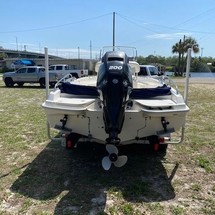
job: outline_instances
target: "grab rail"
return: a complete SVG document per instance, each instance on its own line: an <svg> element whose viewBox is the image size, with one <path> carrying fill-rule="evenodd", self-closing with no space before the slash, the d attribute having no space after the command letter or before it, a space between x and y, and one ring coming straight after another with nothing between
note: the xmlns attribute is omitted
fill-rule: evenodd
<svg viewBox="0 0 215 215"><path fill-rule="evenodd" d="M162 76L162 79L161 80L163 84L166 84L170 86L174 86L172 87L176 90L176 94L179 94L179 90L177 85L175 81L174 81L168 77L166 76ZM168 83L166 83L167 81L168 79Z"/></svg>
<svg viewBox="0 0 215 215"><path fill-rule="evenodd" d="M56 83L54 88L56 88L54 89L58 88L58 86L62 83L64 83L68 81L74 81L76 78L70 74L68 74L63 77Z"/></svg>

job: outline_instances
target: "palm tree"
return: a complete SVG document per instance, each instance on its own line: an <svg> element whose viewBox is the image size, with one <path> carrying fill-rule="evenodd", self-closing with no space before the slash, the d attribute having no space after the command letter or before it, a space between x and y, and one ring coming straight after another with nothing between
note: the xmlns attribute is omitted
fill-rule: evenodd
<svg viewBox="0 0 215 215"><path fill-rule="evenodd" d="M173 53L177 53L179 54L177 67L177 71L175 73L177 74L175 74L177 77L179 72L180 74L181 60L184 49L183 51L183 45L181 39L180 40L180 41L174 45L172 47L172 53L175 54Z"/></svg>
<svg viewBox="0 0 215 215"><path fill-rule="evenodd" d="M177 71L176 75L182 76L185 69L186 62L187 56L187 54L185 57L185 55L190 47L194 53L198 53L199 51L199 46L194 38L190 37L185 38L185 35L182 42L181 38L180 41L174 45L172 47L172 53L178 53L179 55L178 60Z"/></svg>

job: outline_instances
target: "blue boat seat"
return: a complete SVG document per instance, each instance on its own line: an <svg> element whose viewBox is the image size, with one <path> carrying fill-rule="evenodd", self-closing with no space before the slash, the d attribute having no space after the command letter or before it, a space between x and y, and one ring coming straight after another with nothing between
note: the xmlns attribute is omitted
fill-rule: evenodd
<svg viewBox="0 0 215 215"><path fill-rule="evenodd" d="M171 93L171 87L169 87L165 85L154 88L133 88L131 93L130 96L131 99L148 99L153 97L160 96L170 95ZM99 94L97 90L97 87L93 86L88 86L82 85L72 84L69 82L64 82L66 83L62 83L60 87L61 93L65 93L70 94L81 96L89 96L94 98L99 96Z"/></svg>

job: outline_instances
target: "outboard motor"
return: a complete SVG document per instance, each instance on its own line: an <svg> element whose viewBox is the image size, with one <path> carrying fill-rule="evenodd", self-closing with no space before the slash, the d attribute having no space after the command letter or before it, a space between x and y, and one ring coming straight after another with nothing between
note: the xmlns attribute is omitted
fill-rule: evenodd
<svg viewBox="0 0 215 215"><path fill-rule="evenodd" d="M97 87L103 106L103 116L105 127L106 132L110 136L105 140L109 143L116 144L120 142L118 135L121 131L123 125L125 114L125 107L132 89L132 73L131 68L129 65L129 60L127 56L124 52L112 51L113 52L108 52L104 55L102 59L102 63L99 68L97 82Z"/></svg>

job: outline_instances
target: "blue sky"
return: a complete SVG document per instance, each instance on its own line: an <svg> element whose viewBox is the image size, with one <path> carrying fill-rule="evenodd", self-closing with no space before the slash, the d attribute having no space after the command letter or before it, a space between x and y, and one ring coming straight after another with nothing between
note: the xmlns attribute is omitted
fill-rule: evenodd
<svg viewBox="0 0 215 215"><path fill-rule="evenodd" d="M132 0L30 0L9 0L1 2L1 6L0 15L1 19L0 38L0 46L6 48L40 52L43 52L45 46L49 48L49 53L66 57L77 57L79 48L81 57L89 57L90 43L93 51L93 57L97 56L100 50L103 46L112 45L112 20L113 12L116 12L116 45L135 46L138 51L138 55L147 56L151 54L163 56L172 56L171 47L185 35L190 36L196 39L200 47L200 52L198 55L215 57L215 0Z"/></svg>

